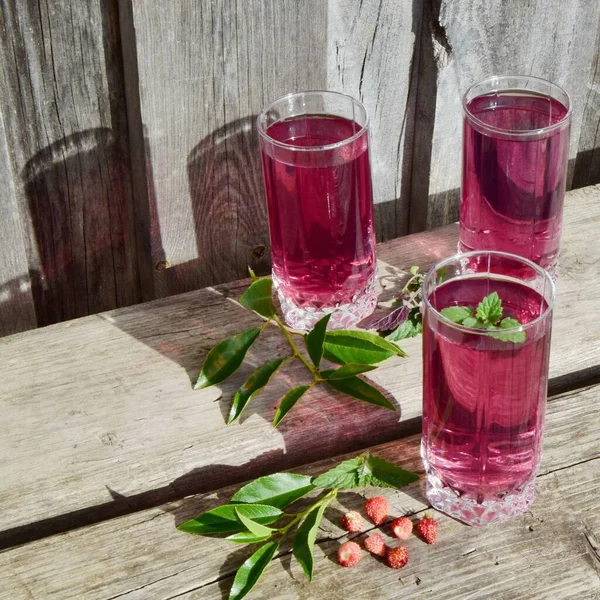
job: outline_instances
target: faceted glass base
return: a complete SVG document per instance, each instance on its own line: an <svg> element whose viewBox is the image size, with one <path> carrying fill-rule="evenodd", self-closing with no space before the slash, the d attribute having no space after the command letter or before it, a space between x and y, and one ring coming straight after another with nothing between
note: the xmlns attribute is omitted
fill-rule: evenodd
<svg viewBox="0 0 600 600"><path fill-rule="evenodd" d="M444 484L441 480L432 473L428 473L426 481L426 495L433 507L471 526L481 526L499 523L513 518L527 511L534 499L534 493L535 481L530 481L519 489L509 492L501 498L493 500L485 500L480 503L473 499L462 496L457 492Z"/></svg>
<svg viewBox="0 0 600 600"><path fill-rule="evenodd" d="M350 303L327 306L320 305L317 307L308 302L298 305L291 299L284 296L278 286L276 277L273 277L279 300L286 324L293 329L303 331L310 331L314 324L327 314L332 313L328 329L344 329L351 328L363 319L371 315L376 308L378 291L375 274L365 288L355 294Z"/></svg>

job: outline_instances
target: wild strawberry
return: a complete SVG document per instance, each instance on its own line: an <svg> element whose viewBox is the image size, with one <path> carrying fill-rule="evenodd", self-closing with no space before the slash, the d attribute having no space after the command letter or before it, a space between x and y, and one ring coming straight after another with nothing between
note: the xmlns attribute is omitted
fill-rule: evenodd
<svg viewBox="0 0 600 600"><path fill-rule="evenodd" d="M409 538L412 532L413 526L412 521L407 517L401 517L394 520L391 524L391 528L393 535L397 538L401 540L405 540Z"/></svg>
<svg viewBox="0 0 600 600"><path fill-rule="evenodd" d="M394 569L398 569L403 568L407 564L409 556L406 547L395 547L388 550L386 557L386 561L389 566Z"/></svg>
<svg viewBox="0 0 600 600"><path fill-rule="evenodd" d="M356 511L350 511L344 515L341 521L342 527L349 532L358 532L362 530L365 524L363 517Z"/></svg>
<svg viewBox="0 0 600 600"><path fill-rule="evenodd" d="M345 567L354 567L359 563L362 557L360 546L355 542L349 541L341 545L338 550L338 560L339 564Z"/></svg>
<svg viewBox="0 0 600 600"><path fill-rule="evenodd" d="M384 523L388 515L389 507L387 499L383 497L373 497L365 502L365 510L368 516L374 524L378 526Z"/></svg>
<svg viewBox="0 0 600 600"><path fill-rule="evenodd" d="M426 543L431 544L435 543L436 539L438 524L432 517L424 516L417 524L417 531L420 536Z"/></svg>
<svg viewBox="0 0 600 600"><path fill-rule="evenodd" d="M367 538L364 542L364 548L370 553L380 557L386 556L387 551L387 547L383 538L379 533L374 533Z"/></svg>

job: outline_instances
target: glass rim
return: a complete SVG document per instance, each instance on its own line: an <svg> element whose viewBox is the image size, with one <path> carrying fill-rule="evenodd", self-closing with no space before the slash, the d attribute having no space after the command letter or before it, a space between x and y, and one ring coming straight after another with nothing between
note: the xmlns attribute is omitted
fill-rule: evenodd
<svg viewBox="0 0 600 600"><path fill-rule="evenodd" d="M483 130L483 131L516 138L534 138L543 137L552 132L563 128L569 124L572 116L572 101L568 92L559 85L539 77L524 75L505 75L501 76L492 76L471 85L464 93L462 97L462 106L464 115L472 122ZM507 129L490 125L486 123L473 114L468 108L467 98L473 89L486 83L507 81L512 79L519 80L532 80L554 88L566 96L567 104L567 112L558 122L541 128L525 130L519 130ZM530 92L533 90L528 90L517 87L507 87L504 91L517 91ZM479 94L470 100L479 97L484 94ZM556 99L553 95L549 95L549 97Z"/></svg>
<svg viewBox="0 0 600 600"><path fill-rule="evenodd" d="M427 308L432 311L436 318L445 325L462 332L474 335L482 335L489 338L499 332L495 330L484 330L465 326L457 323L447 318L431 304L427 290L433 276L438 270L453 262L480 256L494 256L519 261L531 268L543 277L546 283L550 284L551 297L545 310L538 316L530 322L511 328L501 330L503 334L517 333L529 329L549 316L553 310L556 298L556 287L554 282L547 271L527 258L506 252L487 250L480 250L463 253L459 252L435 264L428 272L423 281L423 301Z"/></svg>
<svg viewBox="0 0 600 600"><path fill-rule="evenodd" d="M356 140L369 130L370 115L363 103L352 96L344 93L328 90L308 90L299 92L291 92L280 97L269 104L261 111L256 120L257 129L260 136L271 144L280 148L300 152L318 152L340 148ZM357 132L350 137L335 143L316 146L300 146L279 141L269 136L261 121L269 110L279 103L290 98L317 94L335 96L342 98L346 98L359 105L365 113L365 122Z"/></svg>

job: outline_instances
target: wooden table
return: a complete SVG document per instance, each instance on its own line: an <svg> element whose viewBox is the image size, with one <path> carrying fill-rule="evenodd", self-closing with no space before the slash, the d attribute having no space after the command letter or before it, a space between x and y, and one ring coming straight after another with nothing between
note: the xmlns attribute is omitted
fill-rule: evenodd
<svg viewBox="0 0 600 600"><path fill-rule="evenodd" d="M224 421L233 391L256 364L283 348L281 337L273 326L252 350L239 374L219 389L191 390L207 349L221 339L253 325L258 319L234 303L248 282L235 282L0 339L0 408L0 599L219 599L226 596L234 573L249 551L222 540L194 537L178 532L174 525L228 499L240 482L272 471L296 468L303 473L318 473L343 457L366 447L411 469L422 471L418 452L421 404L420 338L405 341L409 359L390 359L371 376L394 395L400 413L385 411L320 390L300 403L277 430L270 426L277 401L290 384L306 377L302 368L291 367L277 378L271 388L255 399L240 422L226 428ZM345 533L338 527L340 511L361 506L363 499L358 493L341 493L339 503L327 512L316 549L315 580L309 585L287 550L270 567L251 598L553 598L600 599L600 304L600 186L569 192L565 210L563 249L553 332L545 454L532 510L508 523L483 529L472 529L442 515L439 542L432 547L411 539L409 565L399 572L366 558L355 570L342 569L331 559ZM400 289L410 264L427 267L456 249L456 225L388 242L378 247L383 298L390 298ZM427 509L420 483L398 492L386 491L394 514L421 513Z"/></svg>

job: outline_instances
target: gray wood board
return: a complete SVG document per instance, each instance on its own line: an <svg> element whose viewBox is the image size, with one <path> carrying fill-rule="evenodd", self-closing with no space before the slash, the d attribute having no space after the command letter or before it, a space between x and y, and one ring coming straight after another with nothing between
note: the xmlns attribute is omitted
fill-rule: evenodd
<svg viewBox="0 0 600 600"><path fill-rule="evenodd" d="M409 566L396 572L366 554L358 567L352 570L337 566L335 556L339 544L347 539L338 522L346 510L363 510L364 492L341 492L336 502L326 511L315 550L315 577L309 585L294 560L290 563L289 548L284 547L250 598L397 598L492 598L599 598L600 580L584 541L584 528L597 537L600 533L600 450L597 441L600 430L600 387L596 386L553 398L548 404L543 464L537 481L536 500L527 513L507 523L484 528L470 528L435 512L440 525L436 546L428 546L414 537L405 542L410 554ZM150 598L195 600L222 599L231 586L233 574L251 551L221 539L195 537L175 530L175 525L228 500L236 488L231 487L23 545L0 554L0 599L19 600L33 597L56 598L144 600ZM420 482L399 490L367 490L366 497L381 494L389 498L392 516L407 514L422 515L427 507ZM373 453L422 473L417 435L373 448ZM349 455L302 467L299 471L310 475L322 472ZM381 528L389 544L402 545L391 537L388 527Z"/></svg>
<svg viewBox="0 0 600 600"><path fill-rule="evenodd" d="M0 222L2 226L2 235L0 235L0 255L2 259L0 270L0 337L33 328L37 325L29 275L27 259L18 209L14 192L12 167L8 153L2 115L0 114Z"/></svg>
<svg viewBox="0 0 600 600"><path fill-rule="evenodd" d="M38 326L134 303L140 299L135 249L126 126L126 117L116 3L97 0L82 3L75 0L28 2L6 0L0 13L0 62L4 83L0 90L0 109L5 126L13 178L6 186L6 192L15 194L13 228L20 222L22 231L11 233L24 237L28 268L22 275L29 275ZM0 268L0 283L13 275Z"/></svg>
<svg viewBox="0 0 600 600"><path fill-rule="evenodd" d="M124 31L124 45L136 52L137 64L126 60L126 75L139 80L139 105L131 114L140 113L136 138L142 140L146 173L145 198L137 198L139 212L148 215L145 244L150 248L156 297L160 297L246 276L248 264L260 271L269 264L268 230L255 120L262 108L283 94L301 89L322 89L326 87L326 5L318 0L275 2L193 2L178 0L161 4L148 0L131 2L131 26L129 34ZM126 37L135 34L134 45Z"/></svg>
<svg viewBox="0 0 600 600"><path fill-rule="evenodd" d="M569 3L538 0L527 2L512 0L482 4L479 0L425 2L426 12L421 41L420 67L411 197L410 230L416 231L441 225L457 219L461 169L462 113L461 102L463 94L470 85L492 75L524 74L542 77L563 86L570 94L573 104L570 158L575 159L582 134L589 140L583 146L590 146L589 137L594 136L598 120L593 118L597 102L592 98L589 86L597 56L597 39L600 14L600 3L587 0L575 0ZM571 160L571 172L575 161Z"/></svg>
<svg viewBox="0 0 600 600"><path fill-rule="evenodd" d="M331 394L321 387L302 401L276 430L270 426L279 400L287 389L307 377L301 365L290 365L252 402L240 423L227 427L224 423L232 395L256 365L288 349L273 326L250 352L239 374L220 387L224 399L216 387L194 392L191 385L209 348L224 338L257 324L258 319L232 302L242 294L246 281L198 291L0 339L0 363L4 367L0 388L0 480L0 531L31 525L38 521L99 506L117 512L213 489L265 473L391 440L418 428L421 411L421 374L420 339L409 340L403 345L411 357L386 361L370 378L393 395L399 414ZM549 385L580 385L586 377L597 377L600 348L600 321L589 317L597 312L600 261L599 248L594 242L600 220L600 186L569 192L565 212L564 247L553 332ZM380 279L387 299L399 291L410 264L429 265L452 252L456 244L456 226L443 228L379 245Z"/></svg>

